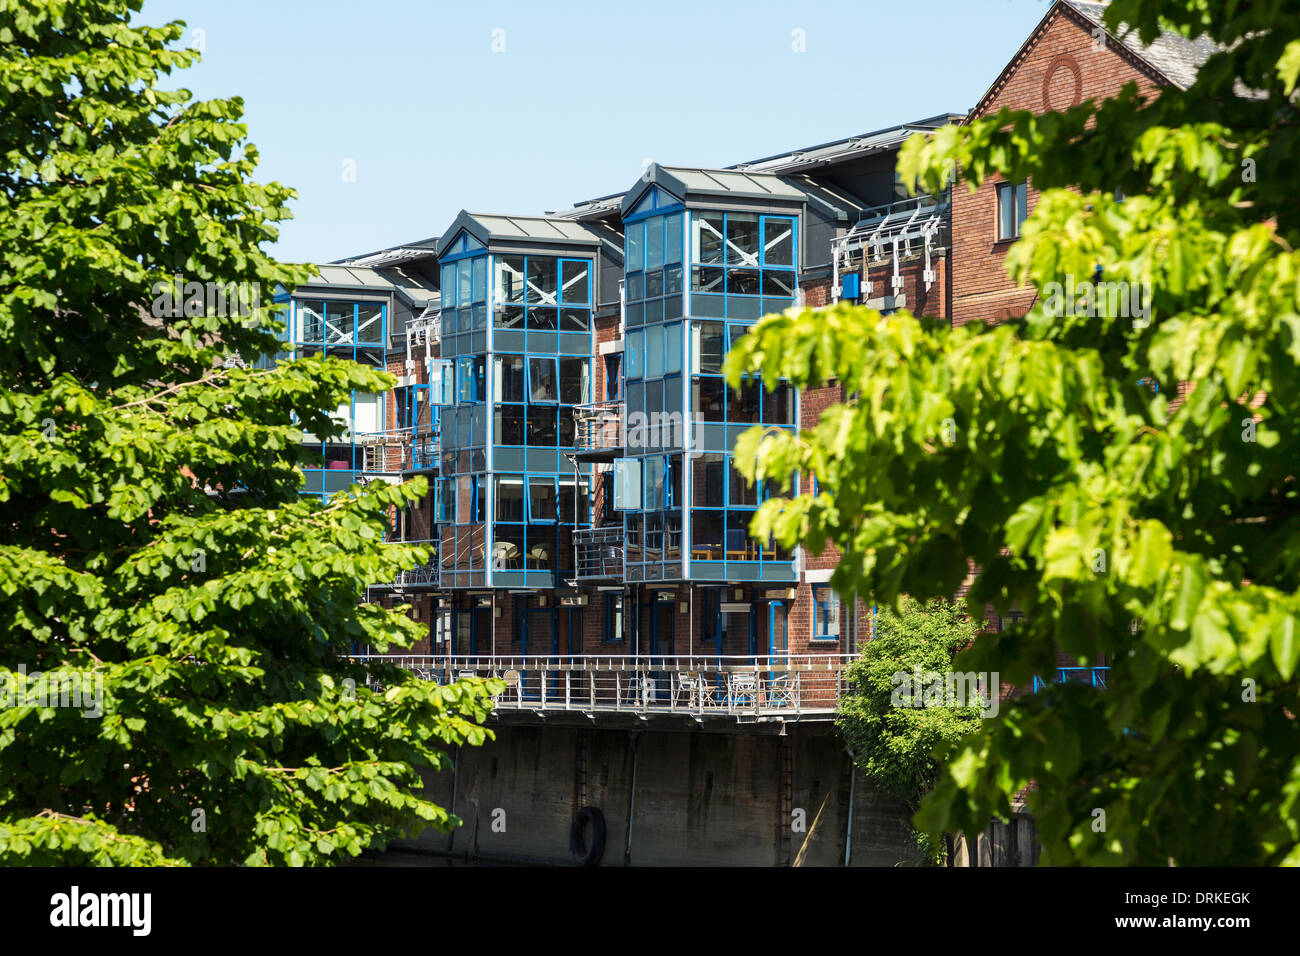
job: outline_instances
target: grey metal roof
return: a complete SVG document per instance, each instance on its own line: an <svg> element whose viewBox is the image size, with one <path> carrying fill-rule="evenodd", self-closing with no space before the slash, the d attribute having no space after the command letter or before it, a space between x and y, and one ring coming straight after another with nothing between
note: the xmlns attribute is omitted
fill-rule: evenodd
<svg viewBox="0 0 1300 956"><path fill-rule="evenodd" d="M626 214L651 185L658 185L672 194L685 200L701 196L724 196L730 198L770 199L800 202L806 199L805 193L786 179L768 172L752 172L733 169L717 169L694 167L666 166L652 162L646 171L622 198L622 211Z"/></svg>
<svg viewBox="0 0 1300 956"><path fill-rule="evenodd" d="M296 288L295 295L301 295L304 291L331 292L371 292L385 294L395 294L414 306L426 307L439 301L439 293L437 289L412 276L394 269L379 270L361 266L328 264L319 266L319 275Z"/></svg>
<svg viewBox="0 0 1300 956"><path fill-rule="evenodd" d="M548 211L547 215L556 218L587 220L594 220L606 218L620 210L623 193L599 197L577 203L572 208L556 211Z"/></svg>
<svg viewBox="0 0 1300 956"><path fill-rule="evenodd" d="M963 118L963 114L939 114L939 115L892 127L742 163L730 168L751 171L787 172L804 171L854 158L868 153L897 148L914 133L931 131L948 124L958 122Z"/></svg>
<svg viewBox="0 0 1300 956"><path fill-rule="evenodd" d="M429 258L436 255L436 251L431 248L425 248L403 247L399 246L360 256L337 260L331 264L349 266L380 267L398 265L411 261Z"/></svg>
<svg viewBox="0 0 1300 956"><path fill-rule="evenodd" d="M439 249L447 249L459 231L463 229L485 245L494 241L600 245L600 236L585 225L570 218L501 215L473 213L461 211L439 241Z"/></svg>
<svg viewBox="0 0 1300 956"><path fill-rule="evenodd" d="M1203 35L1192 40L1174 31L1164 31L1149 44L1142 44L1137 31L1121 24L1114 38L1161 73L1173 84L1182 88L1190 87L1194 82L1199 69L1220 47L1211 39ZM1102 18L1110 2L1082 2L1078 0L1061 0L1064 4L1072 8L1096 25L1105 28Z"/></svg>
<svg viewBox="0 0 1300 956"><path fill-rule="evenodd" d="M816 182L811 176L800 174L789 177L792 182L797 183L807 196L809 202L831 211L837 221L848 222L857 222L868 208L864 202L844 190L829 184Z"/></svg>
<svg viewBox="0 0 1300 956"><path fill-rule="evenodd" d="M914 133L930 131L951 123L959 123L965 114L945 113L907 123L719 168L712 171L721 173L742 172L751 177L761 173L802 173L878 151L896 148ZM605 218L620 210L627 193L596 197L576 203L571 208L547 214L554 217L579 220ZM709 169L694 167L660 167L666 170L684 170L708 173ZM631 191L637 194L633 199L640 198L642 179ZM760 191L756 195L769 195ZM671 189L666 181L665 187Z"/></svg>

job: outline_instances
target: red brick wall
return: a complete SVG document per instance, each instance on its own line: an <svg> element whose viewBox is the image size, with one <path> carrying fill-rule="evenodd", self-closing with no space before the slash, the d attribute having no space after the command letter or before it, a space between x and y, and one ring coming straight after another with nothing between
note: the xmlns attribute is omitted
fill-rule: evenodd
<svg viewBox="0 0 1300 956"><path fill-rule="evenodd" d="M1140 67L1131 54L1109 39L1103 46L1086 26L1059 8L1044 24L978 115L991 114L1003 108L1040 112L1066 108L1078 101L1113 97L1127 82L1135 82L1144 93L1158 88L1154 75ZM1034 303L1035 290L1017 288L1007 275L1004 261L1011 241L998 241L996 184L1004 180L993 176L972 194L963 181L952 189L952 316L954 326L977 320L996 322L1023 316ZM1027 209L1032 213L1039 193L1029 183Z"/></svg>

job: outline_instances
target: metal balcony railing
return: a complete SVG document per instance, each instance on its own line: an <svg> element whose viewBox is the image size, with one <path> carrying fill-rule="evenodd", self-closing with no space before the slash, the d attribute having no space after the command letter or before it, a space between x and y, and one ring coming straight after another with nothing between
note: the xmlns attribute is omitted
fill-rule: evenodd
<svg viewBox="0 0 1300 956"><path fill-rule="evenodd" d="M623 572L624 550L624 533L621 524L591 529L578 529L572 532L576 551L576 579L620 578Z"/></svg>
<svg viewBox="0 0 1300 956"><path fill-rule="evenodd" d="M404 544L419 545L429 550L429 558L427 562L400 572L392 581L371 585L372 588L383 590L397 590L407 588L437 587L440 583L439 576L439 552L440 542L436 539L421 539L396 542Z"/></svg>
<svg viewBox="0 0 1300 956"><path fill-rule="evenodd" d="M415 429L405 428L374 432L357 433L356 440L362 451L362 472L374 474L396 474L407 472L427 470L438 467L440 456L440 438L438 424L420 426Z"/></svg>
<svg viewBox="0 0 1300 956"><path fill-rule="evenodd" d="M1072 683L1080 683L1106 690L1110 667L1061 667L1056 669L1055 679L1051 682L1059 684ZM1034 693L1047 686L1048 682L1036 676L1033 679L1033 689Z"/></svg>
<svg viewBox="0 0 1300 956"><path fill-rule="evenodd" d="M575 449L579 454L618 453L623 450L625 439L625 404L619 401L607 401L598 403L576 406L574 410L575 422Z"/></svg>
<svg viewBox="0 0 1300 956"><path fill-rule="evenodd" d="M838 653L770 656L661 656L645 657L602 655L561 656L427 655L354 655L354 660L387 662L408 669L423 679L446 683L465 677L497 678L507 686L494 702L497 711L574 712L593 714L679 715L697 718L720 717L745 722L784 720L831 720L848 686L843 673L855 657Z"/></svg>

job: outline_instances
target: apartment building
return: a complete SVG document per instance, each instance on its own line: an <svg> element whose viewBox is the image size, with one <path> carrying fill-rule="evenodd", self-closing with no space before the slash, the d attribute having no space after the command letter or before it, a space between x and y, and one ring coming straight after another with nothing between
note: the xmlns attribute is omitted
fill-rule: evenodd
<svg viewBox="0 0 1300 956"><path fill-rule="evenodd" d="M429 492L417 506L393 517L392 538L428 546L429 563L369 587L365 600L408 605L428 636L398 661L431 681L490 674L507 682L494 719L498 741L482 753L459 755L448 803L466 818L474 857L544 861L562 858L571 814L602 807L626 861L790 862L796 852L788 822L793 808L822 800L829 822L797 851L821 862L892 862L909 852L900 817L863 786L829 732L846 665L872 633L872 607L844 604L828 585L837 551L814 554L752 539L747 528L761 501L792 489L746 484L734 467L734 441L746 428L805 429L845 395L837 385L803 391L751 377L736 391L720 375L725 352L765 313L844 300L960 323L1016 320L1035 298L1006 277L1004 256L1038 197L1032 183L987 182L972 193L961 180L940 195L909 196L896 171L898 151L906 138L1001 109L1053 110L1115 93L1130 81L1146 92L1189 83L1213 47L1167 34L1147 47L1100 26L1104 4L1057 0L969 114L945 114L720 168L650 163L606 194L542 216L463 211L428 239L336 261L291 295L283 354L335 353L390 370L399 385L386 395L356 395L336 413L346 433L329 444L306 436L314 457L303 493L327 496L354 484L426 476ZM685 826L632 841L638 800L683 817ZM478 823L507 803L532 824L508 837ZM770 794L749 793L733 776L742 764L773 784ZM1104 680L1104 668L1081 669L1063 658L1057 679ZM797 490L817 494L816 475L800 475Z"/></svg>
<svg viewBox="0 0 1300 956"><path fill-rule="evenodd" d="M949 195L908 197L895 171L898 148L909 136L961 119L948 114L719 169L654 164L629 174L628 189L540 217L462 212L437 237L336 262L291 295L285 352L343 354L393 372L400 385L387 395L356 395L338 413L346 434L328 445L307 437L321 464L308 470L306 493L328 495L354 483L424 475L431 486L421 506L394 517L393 538L429 546L430 563L368 590L368 599L410 604L429 634L409 662L434 676L474 672L509 676L505 706L645 712L693 719L831 719L843 666L870 629L870 608L846 609L827 584L836 555L795 552L749 537L749 524L760 502L790 489L748 486L734 467L731 450L739 433L756 424L791 430L811 424L841 393L837 387L804 392L754 377L733 391L721 375L725 352L764 314L843 299L948 316Z"/></svg>
<svg viewBox="0 0 1300 956"><path fill-rule="evenodd" d="M509 674L517 706L542 710L584 698L588 707L723 715L768 710L772 719L828 719L842 665L871 633L871 608L845 606L827 584L838 554L795 552L749 538L748 525L761 501L790 489L748 486L733 465L735 437L754 424L786 429L806 427L843 394L837 386L803 392L751 378L735 391L721 379L722 356L761 316L799 304L816 306L847 298L887 311L899 307L954 323L1017 319L1034 299L1007 279L1003 259L1037 197L1032 185L989 181L972 193L962 183L941 195L909 197L895 170L903 140L966 117L943 115L718 169L650 164L624 190L542 216L461 212L437 237L336 262L293 295L286 349L342 354L391 370L401 382L389 395L357 395L338 414L348 425L341 443L320 444L320 468L308 469L307 493L327 495L356 482L426 474L431 490L421 506L394 518L394 537L431 547L430 564L370 589L370 599L409 602L429 633L418 654L444 671ZM970 113L973 118L1001 108L1060 109L1136 82L1143 91L1189 82L1213 47L1166 35L1150 46L1108 34L1100 24L1104 3L1056 2ZM804 475L798 490L816 493L816 475Z"/></svg>

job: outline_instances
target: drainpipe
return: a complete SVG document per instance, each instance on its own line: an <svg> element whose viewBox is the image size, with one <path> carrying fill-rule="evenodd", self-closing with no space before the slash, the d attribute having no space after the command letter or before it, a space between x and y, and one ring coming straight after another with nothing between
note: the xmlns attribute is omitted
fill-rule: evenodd
<svg viewBox="0 0 1300 956"><path fill-rule="evenodd" d="M630 863L634 812L635 808L635 797L638 763L638 747L639 731L631 731L630 738L632 753L632 763L631 782L629 794L628 811L626 823L626 838L623 865L628 867Z"/></svg>
<svg viewBox="0 0 1300 956"><path fill-rule="evenodd" d="M574 494L574 523L571 535L571 542L573 553L573 572L575 587L576 588L579 572L578 547L578 538L576 533L580 526L579 519L579 485L581 478L576 454L566 454L565 456L573 466L575 475Z"/></svg>

